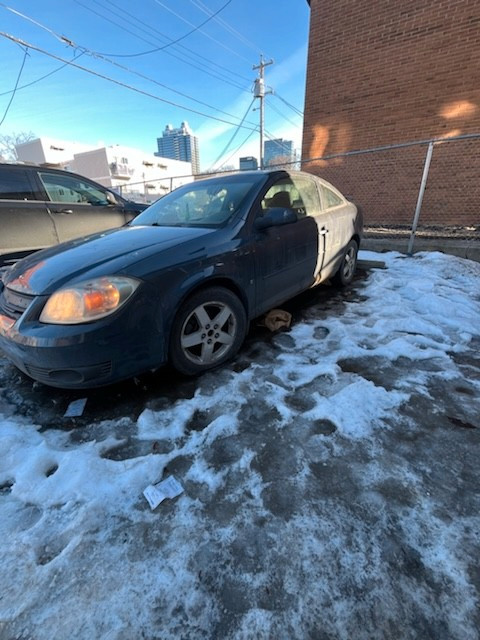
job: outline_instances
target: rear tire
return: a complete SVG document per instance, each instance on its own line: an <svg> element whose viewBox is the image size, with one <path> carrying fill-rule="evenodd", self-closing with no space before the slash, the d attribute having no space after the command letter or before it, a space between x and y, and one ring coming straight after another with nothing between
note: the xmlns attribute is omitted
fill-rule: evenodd
<svg viewBox="0 0 480 640"><path fill-rule="evenodd" d="M354 276L357 264L358 245L355 240L351 240L347 246L339 268L338 270L332 278L332 282L336 285L342 287L349 285L352 281Z"/></svg>
<svg viewBox="0 0 480 640"><path fill-rule="evenodd" d="M174 368L185 375L195 375L218 366L230 359L237 353L245 337L247 329L247 321L246 312L243 305L237 296L227 289L220 287L213 287L199 291L186 300L177 313L172 328L170 339L170 360Z"/></svg>

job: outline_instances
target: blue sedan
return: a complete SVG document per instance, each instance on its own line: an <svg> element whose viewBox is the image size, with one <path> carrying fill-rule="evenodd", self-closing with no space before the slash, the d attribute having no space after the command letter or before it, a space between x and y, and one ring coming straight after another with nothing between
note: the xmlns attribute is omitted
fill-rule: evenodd
<svg viewBox="0 0 480 640"><path fill-rule="evenodd" d="M331 278L342 286L353 279L362 229L362 213L328 182L304 172L258 171L215 177L185 185L157 201L126 226L78 239L32 254L4 272L0 286L0 348L17 367L32 378L55 387L79 389L109 384L160 367L169 361L178 371L191 376L222 364L237 353L248 330L249 321L312 286Z"/></svg>

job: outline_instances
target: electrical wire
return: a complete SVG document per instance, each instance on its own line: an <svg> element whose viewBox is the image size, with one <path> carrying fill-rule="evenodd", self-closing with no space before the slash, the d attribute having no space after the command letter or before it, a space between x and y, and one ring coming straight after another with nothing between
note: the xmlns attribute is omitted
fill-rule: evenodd
<svg viewBox="0 0 480 640"><path fill-rule="evenodd" d="M26 47L24 52L24 56L22 62L19 72L18 71L16 82L13 90L12 95L9 101L3 116L0 122L0 127L5 120L13 101L17 91L20 80L25 64L28 53L28 47Z"/></svg>
<svg viewBox="0 0 480 640"><path fill-rule="evenodd" d="M226 50L249 63L249 60L240 54L236 51L225 45L219 41L208 34L201 31L202 34L214 42L218 44ZM161 6L168 11L187 24L193 26L193 24L187 20L181 15L174 11L159 0L154 0L155 3ZM210 16L209 20L216 16L220 12L216 11L216 13Z"/></svg>
<svg viewBox="0 0 480 640"><path fill-rule="evenodd" d="M241 148L245 145L256 130L254 130L249 133L247 137L232 153L219 167L217 171L227 164L231 159L231 158L239 152Z"/></svg>
<svg viewBox="0 0 480 640"><path fill-rule="evenodd" d="M35 80L28 83L24 85L17 87L17 91L24 89L37 83L59 71L68 66L68 62L59 67ZM71 59L75 60L81 57L85 52L81 52L81 53ZM14 92L11 90L6 92L0 93L0 96L6 95Z"/></svg>
<svg viewBox="0 0 480 640"><path fill-rule="evenodd" d="M233 126L240 126L236 123L204 113L174 102L133 86L110 77L78 64L60 57L37 46L22 40L4 32L0 31L0 36L5 38L11 41L60 61L94 76L108 81L112 83L140 94L152 98L156 100L185 110L207 118ZM242 124L241 127L253 131L257 129Z"/></svg>
<svg viewBox="0 0 480 640"><path fill-rule="evenodd" d="M299 110L294 106L292 105L283 98L276 92L273 94L287 106L293 110L295 112L302 117L304 116L304 113Z"/></svg>
<svg viewBox="0 0 480 640"><path fill-rule="evenodd" d="M196 103L223 114L231 118L237 118L237 116L231 114L182 92L172 88L146 75L131 69L119 63L109 59L102 55L83 47L78 46L70 39L57 33L48 27L13 9L15 14L33 23L48 32L55 38L61 41L62 43L74 48L79 49L84 53L106 62L122 70L137 76ZM3 5L9 11L12 9Z"/></svg>
<svg viewBox="0 0 480 640"><path fill-rule="evenodd" d="M183 40L195 32L201 30L201 28L227 7L233 0L227 0L227 2L218 9L214 14L210 16L199 25L196 26L188 32L182 36L160 47L150 50L127 55L123 54L105 53L101 55L106 55L112 57L137 57L161 51ZM157 3L163 6L161 2ZM171 10L167 7L163 7L169 10Z"/></svg>
<svg viewBox="0 0 480 640"><path fill-rule="evenodd" d="M122 13L113 13L119 18L131 24L132 20L143 26L141 27L136 26L135 28L148 34L147 29L153 32L153 38L157 34L164 39L171 41L169 37L151 25L139 19L138 17L122 8L111 0L104 0L108 4ZM250 83L250 78L246 78L232 71L228 68L207 58L196 51L194 51L183 45L175 45L176 49L180 49L193 55L195 60L199 58L203 60L207 63L224 71L235 77ZM95 4L103 8L112 13L112 10L102 6L98 0L93 0ZM148 42L136 34L132 34L136 37ZM110 19L97 13L101 17L106 20ZM127 30L117 23L113 23L125 30ZM83 8L90 9L87 6L82 4ZM217 16L214 20L221 20ZM128 16L129 20L123 16ZM79 4L78 0L74 0ZM115 57L124 57L123 53L122 56ZM148 44L154 44L150 42Z"/></svg>
<svg viewBox="0 0 480 640"><path fill-rule="evenodd" d="M163 49L164 53L212 77L238 89L246 92L246 88L218 74L218 72L215 74L203 67L184 59L168 50ZM79 0L73 0L79 5L87 10L135 37L149 44L155 44L140 36L111 18L103 15L94 9L86 5ZM130 57L130 54L114 54L113 57ZM101 52L96 51L92 53L100 56L103 55L108 55ZM156 30L162 37L167 37L157 30ZM175 45L182 48L191 51L181 45ZM196 58L202 58L203 56L197 54ZM121 19L125 19L121 16L117 16ZM195 52L191 52L195 55Z"/></svg>
<svg viewBox="0 0 480 640"><path fill-rule="evenodd" d="M240 128L248 114L254 102L255 98L253 98L244 115L239 125L238 125L230 139L222 151L217 158L212 164L209 170L213 169L213 168L226 152L230 146L237 134Z"/></svg>
<svg viewBox="0 0 480 640"><path fill-rule="evenodd" d="M239 32L230 25L222 18L215 16L214 20L233 35L244 44L254 50L257 54L261 54L262 51L261 48L252 43ZM191 3L206 14L211 15L211 10L200 0L190 0Z"/></svg>
<svg viewBox="0 0 480 640"><path fill-rule="evenodd" d="M296 128L299 128L300 126L299 124L295 123L278 109L277 109L275 105L270 102L269 103L269 107L272 109L285 120L290 123L290 124Z"/></svg>
<svg viewBox="0 0 480 640"><path fill-rule="evenodd" d="M71 44L73 47L73 42L56 33L48 27L28 16L0 2L0 6L20 17L32 23L51 34L55 38L64 44ZM205 69L189 62L187 62L178 56L166 50L165 53L203 72L236 88L246 92L246 89L242 86L222 76L216 75ZM122 26L117 23L110 18L107 18L93 9L92 9L78 0L75 0L76 3L102 18L108 21L134 36L147 42L148 41ZM100 56L105 54L98 52L91 51L90 54Z"/></svg>
<svg viewBox="0 0 480 640"><path fill-rule="evenodd" d="M16 10L6 5L2 2L0 2L0 6L12 13L27 20L42 29L46 31L55 38L64 44L64 42L61 37L49 28L42 24L38 22L29 16L27 16Z"/></svg>

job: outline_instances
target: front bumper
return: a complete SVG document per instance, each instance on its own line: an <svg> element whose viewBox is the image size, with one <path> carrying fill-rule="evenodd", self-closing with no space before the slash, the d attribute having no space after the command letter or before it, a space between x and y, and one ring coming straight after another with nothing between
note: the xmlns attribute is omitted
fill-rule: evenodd
<svg viewBox="0 0 480 640"><path fill-rule="evenodd" d="M6 308L4 296L0 296L0 348L16 367L35 380L54 387L76 389L91 388L111 384L165 364L167 356L166 341L155 308L145 294L132 297L125 306L112 315L94 322L77 325L49 325L40 323L37 319L46 299L33 298L24 312L17 318Z"/></svg>

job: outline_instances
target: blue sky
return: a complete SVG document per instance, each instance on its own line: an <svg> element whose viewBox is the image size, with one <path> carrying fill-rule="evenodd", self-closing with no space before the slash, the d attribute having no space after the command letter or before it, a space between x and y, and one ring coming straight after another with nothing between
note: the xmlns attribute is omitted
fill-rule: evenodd
<svg viewBox="0 0 480 640"><path fill-rule="evenodd" d="M305 86L309 9L306 0L137 0L136 4L128 0L7 0L0 4L0 30L49 54L25 47L0 36L0 122L0 135L30 131L34 134L90 144L118 144L136 147L148 152L156 151L156 141L168 122L177 127L186 119L199 139L202 171L209 169L229 142L253 99L252 88L257 72L251 68L259 62L260 54L275 63L265 69L266 84L275 91L265 100L265 125L267 136L293 139L296 147L300 147ZM232 155L229 164L237 164L239 155L259 155L259 134L251 131L259 122L258 99L245 117L244 128L240 129L217 167ZM99 75L66 65L61 60L71 61ZM18 81L18 88L8 109L13 89ZM199 30L189 32L208 20ZM62 37L77 46L68 45Z"/></svg>

